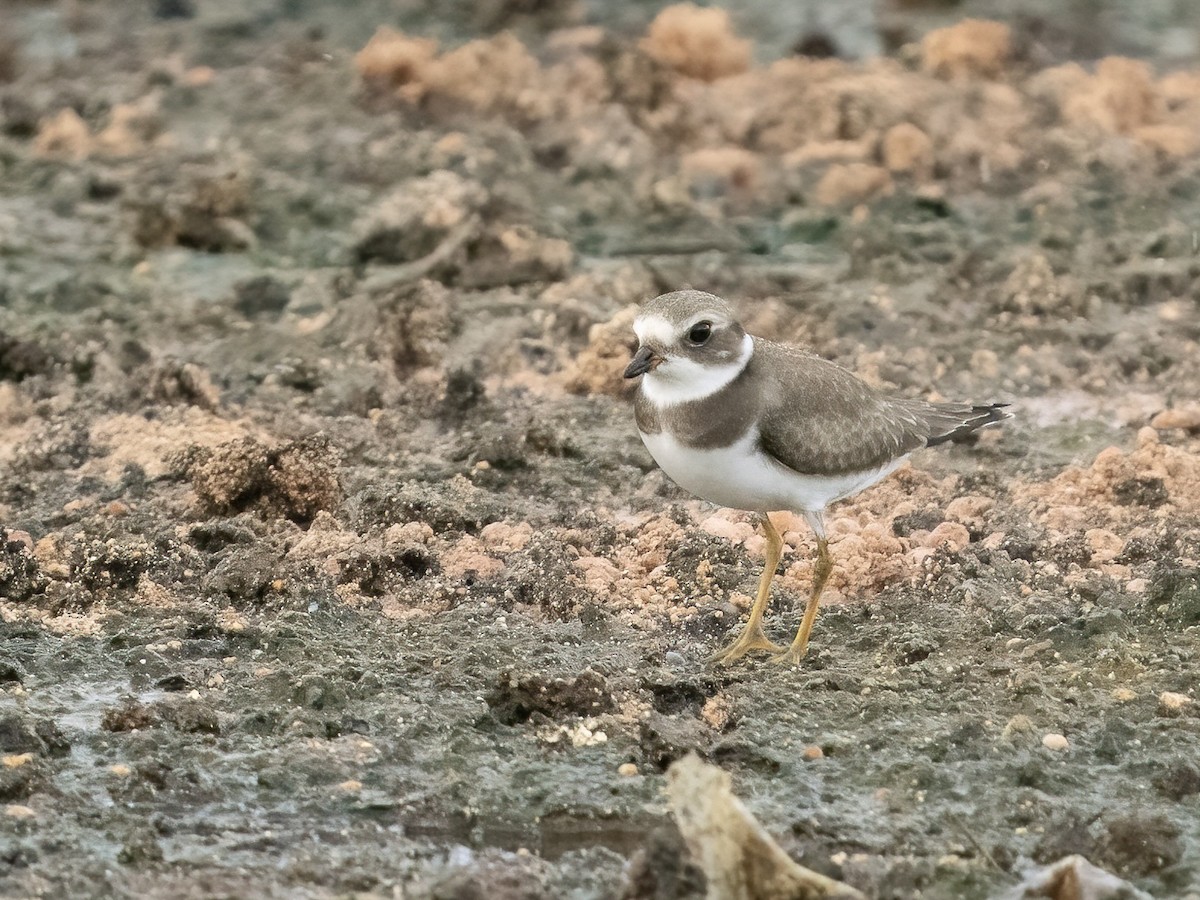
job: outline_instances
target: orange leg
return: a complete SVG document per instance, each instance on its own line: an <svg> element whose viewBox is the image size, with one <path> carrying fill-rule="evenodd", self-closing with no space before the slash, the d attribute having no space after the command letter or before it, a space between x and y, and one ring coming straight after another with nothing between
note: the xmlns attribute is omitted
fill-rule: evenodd
<svg viewBox="0 0 1200 900"><path fill-rule="evenodd" d="M794 640L788 649L774 658L775 663L796 664L805 656L810 634L817 614L820 597L833 567L833 560L828 548L828 543L824 536L817 536L817 556L814 568L812 589L801 625Z"/></svg>
<svg viewBox="0 0 1200 900"><path fill-rule="evenodd" d="M763 619L769 599L770 586L782 554L783 540L768 516L764 514L762 518L762 527L767 540L765 568L760 579L757 594L744 630L736 640L709 658L709 663L726 664L734 662L753 650L764 650L776 653L787 652L767 637L763 629Z"/></svg>

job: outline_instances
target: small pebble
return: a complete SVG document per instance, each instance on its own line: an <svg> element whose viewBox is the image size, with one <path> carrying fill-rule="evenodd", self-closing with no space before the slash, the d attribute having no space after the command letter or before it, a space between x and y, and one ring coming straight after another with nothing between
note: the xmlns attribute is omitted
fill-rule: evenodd
<svg viewBox="0 0 1200 900"><path fill-rule="evenodd" d="M1200 427L1200 406L1192 405L1181 408L1169 409L1161 411L1152 418L1150 424L1152 428L1165 430L1172 429L1179 429L1192 430Z"/></svg>
<svg viewBox="0 0 1200 900"><path fill-rule="evenodd" d="M362 789L363 785L361 781L354 779L348 779L337 786L339 790L348 793L354 793L359 791Z"/></svg>
<svg viewBox="0 0 1200 900"><path fill-rule="evenodd" d="M821 759L825 756L823 750L819 745L807 745L803 751L803 758L811 761Z"/></svg>
<svg viewBox="0 0 1200 900"><path fill-rule="evenodd" d="M131 769L128 765L122 764L115 764L110 767L109 771L114 775L120 777L128 777L131 773Z"/></svg>
<svg viewBox="0 0 1200 900"><path fill-rule="evenodd" d="M630 777L638 775L639 771L637 765L631 762L627 762L620 765L617 770L618 774L623 777Z"/></svg>
<svg viewBox="0 0 1200 900"><path fill-rule="evenodd" d="M707 699L701 711L701 717L710 728L719 731L724 730L730 722L732 711L732 705L728 697L721 692Z"/></svg>
<svg viewBox="0 0 1200 900"><path fill-rule="evenodd" d="M9 755L3 756L0 760L5 768L19 768L31 761L33 757L33 753L20 753L22 754Z"/></svg>
<svg viewBox="0 0 1200 900"><path fill-rule="evenodd" d="M675 651L668 651L664 656L664 661L673 668L679 668L686 665L686 660L683 655Z"/></svg>
<svg viewBox="0 0 1200 900"><path fill-rule="evenodd" d="M6 816L16 819L25 819L33 817L35 813L33 809L28 806L13 804L6 806L5 811Z"/></svg>
<svg viewBox="0 0 1200 900"><path fill-rule="evenodd" d="M1136 693L1132 690L1126 687L1119 687L1113 690L1112 695L1113 699L1122 703L1128 702L1136 699Z"/></svg>
<svg viewBox="0 0 1200 900"><path fill-rule="evenodd" d="M1071 746L1068 740L1064 735L1057 733L1046 733L1042 739L1042 743L1045 748L1057 752L1066 751Z"/></svg>

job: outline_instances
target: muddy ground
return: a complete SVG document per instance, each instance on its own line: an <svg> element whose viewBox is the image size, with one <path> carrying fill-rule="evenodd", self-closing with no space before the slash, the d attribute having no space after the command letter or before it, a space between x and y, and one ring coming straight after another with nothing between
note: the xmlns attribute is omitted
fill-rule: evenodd
<svg viewBox="0 0 1200 900"><path fill-rule="evenodd" d="M1200 349L1200 40L1190 4L1041 4L1042 13L936 31L989 4L816 4L806 20L756 3L730 19L647 4L153 2L13 0L0 13L0 896L13 897L697 898L705 889L672 824L663 789L665 767L692 749L730 772L736 791L793 858L877 897L993 897L1014 889L1030 868L1077 852L1155 897L1196 896L1200 877ZM1011 401L1017 418L972 442L920 453L890 480L831 512L836 569L808 659L793 670L756 659L715 671L704 663L745 614L763 547L746 516L704 506L670 485L639 444L621 377L637 302L688 285L737 301L752 331L806 345L902 395ZM781 517L787 541L768 629L784 640L799 622L814 543L800 520Z"/></svg>

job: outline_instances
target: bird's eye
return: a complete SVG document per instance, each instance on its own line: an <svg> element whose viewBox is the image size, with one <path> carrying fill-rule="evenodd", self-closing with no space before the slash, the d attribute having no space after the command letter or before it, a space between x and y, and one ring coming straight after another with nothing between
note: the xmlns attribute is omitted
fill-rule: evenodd
<svg viewBox="0 0 1200 900"><path fill-rule="evenodd" d="M702 345L708 341L712 333L712 324L706 321L702 321L692 326L687 335L688 341L697 346Z"/></svg>

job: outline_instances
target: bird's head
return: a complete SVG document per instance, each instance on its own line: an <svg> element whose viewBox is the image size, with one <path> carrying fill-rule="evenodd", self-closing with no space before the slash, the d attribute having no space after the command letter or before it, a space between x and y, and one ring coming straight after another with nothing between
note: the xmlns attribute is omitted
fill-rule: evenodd
<svg viewBox="0 0 1200 900"><path fill-rule="evenodd" d="M644 376L643 390L647 391L653 385L663 390L672 388L686 399L697 399L713 391L712 385L724 386L743 369L752 351L752 342L736 319L733 309L726 301L712 294L688 290L661 295L647 302L640 311L633 326L640 345L623 373L625 378Z"/></svg>

